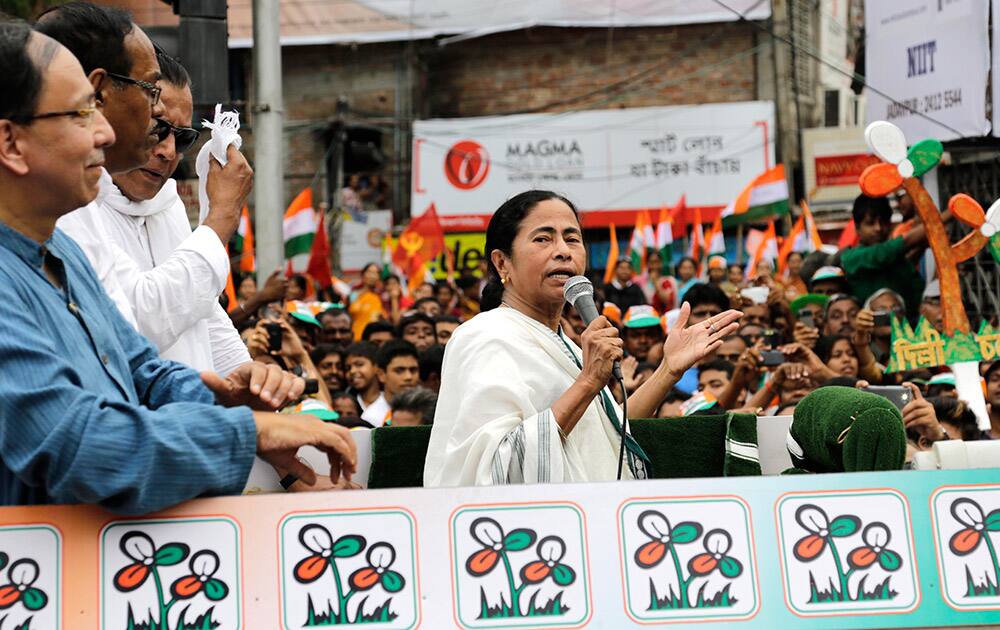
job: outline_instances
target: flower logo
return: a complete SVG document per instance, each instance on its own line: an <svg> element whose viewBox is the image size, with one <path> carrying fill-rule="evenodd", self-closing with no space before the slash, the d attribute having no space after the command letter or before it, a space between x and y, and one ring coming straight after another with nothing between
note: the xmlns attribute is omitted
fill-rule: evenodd
<svg viewBox="0 0 1000 630"><path fill-rule="evenodd" d="M705 576L717 569L724 576L728 578L738 577L743 572L743 567L739 560L727 555L732 545L732 539L729 533L721 529L713 529L706 534L702 542L706 552L695 556L688 562L688 569L694 575Z"/></svg>
<svg viewBox="0 0 1000 630"><path fill-rule="evenodd" d="M530 547L535 542L537 535L532 529L515 529L506 535L498 522L488 517L481 517L472 522L470 532L474 539L484 547L470 556L466 562L466 569L473 576L480 576L488 574L497 564L503 553L510 551L521 551Z"/></svg>
<svg viewBox="0 0 1000 630"><path fill-rule="evenodd" d="M566 551L565 545L561 538L554 536L548 536L539 541L536 549L539 559L524 566L521 570L520 574L523 581L532 584L540 583L551 576L553 581L559 586L569 586L575 579L575 573L572 568L560 562L564 556Z"/></svg>
<svg viewBox="0 0 1000 630"><path fill-rule="evenodd" d="M640 514L638 521L638 527L651 541L641 546L635 553L635 561L641 568L651 568L656 566L665 558L668 547L674 544L686 544L696 540L702 535L702 526L698 523L690 521L681 522L672 527L668 519L659 512L652 510L647 510Z"/></svg>
<svg viewBox="0 0 1000 630"><path fill-rule="evenodd" d="M176 565L184 560L189 554L189 547L182 543L169 543L157 549L152 539L142 531L130 531L122 538L119 545L122 552L134 562L119 570L114 579L114 583L117 589L122 592L130 592L140 587L151 574L155 567Z"/></svg>
<svg viewBox="0 0 1000 630"><path fill-rule="evenodd" d="M800 506L796 511L795 516L796 521L810 533L796 543L793 549L794 557L803 562L809 562L819 557L828 545L833 543L832 538L841 538L850 536L857 532L860 527L860 519L852 515L846 515L838 516L831 522L825 511L818 506L810 504Z"/></svg>
<svg viewBox="0 0 1000 630"><path fill-rule="evenodd" d="M853 550L848 556L848 563L854 569L866 569L876 562L886 571L897 571L902 565L902 559L900 555L886 546L892 538L887 526L880 522L873 522L866 526L862 532L863 545Z"/></svg>
<svg viewBox="0 0 1000 630"><path fill-rule="evenodd" d="M20 601L27 610L34 611L42 609L49 600L43 591L33 586L39 575L39 565L33 560L25 558L14 562L8 570L9 583L0 587L0 609L7 609ZM0 553L0 567L7 562L7 555Z"/></svg>
<svg viewBox="0 0 1000 630"><path fill-rule="evenodd" d="M365 537L353 534L343 535L335 540L327 527L317 523L309 523L299 530L299 542L311 553L296 564L293 570L294 579L303 585L315 582L325 575L328 568L333 579L336 607L331 599L325 612L315 610L311 594L308 598L306 626L380 622L392 621L398 615L391 610L391 597L385 600L373 610L366 611L367 597L361 599L360 603L352 607L349 602L359 593L369 591L379 584L388 593L399 593L407 583L400 573L390 568L396 559L396 552L391 544L384 542L374 543L369 547ZM344 567L338 566L338 561L359 555L367 547L366 564L352 572L345 581L342 577Z"/></svg>
<svg viewBox="0 0 1000 630"><path fill-rule="evenodd" d="M219 556L211 550L203 550L193 555L189 562L190 574L175 581L171 586L171 592L176 599L189 599L203 591L208 599L212 601L220 601L228 595L228 588L224 582L213 577L219 568Z"/></svg>
<svg viewBox="0 0 1000 630"><path fill-rule="evenodd" d="M988 515L984 515L982 508L973 500L966 498L960 498L952 503L950 510L953 517L965 527L954 534L949 541L949 547L953 553L960 556L972 553L984 539L989 542L985 532L1000 532L1000 509L991 511Z"/></svg>
<svg viewBox="0 0 1000 630"><path fill-rule="evenodd" d="M345 558L357 555L367 545L364 537L357 535L346 535L339 538L334 542L330 533L326 528L318 524L309 524L302 528L299 534L299 539L302 545L313 553L297 563L294 569L295 578L302 583L310 583L320 578L332 562L331 558Z"/></svg>
<svg viewBox="0 0 1000 630"><path fill-rule="evenodd" d="M351 587L358 591L365 591L371 589L377 584L381 584L386 591L392 593L398 592L405 586L405 581L401 574L389 568L395 560L395 549L387 543L381 542L372 545L366 554L367 566L360 569L351 574L349 580Z"/></svg>

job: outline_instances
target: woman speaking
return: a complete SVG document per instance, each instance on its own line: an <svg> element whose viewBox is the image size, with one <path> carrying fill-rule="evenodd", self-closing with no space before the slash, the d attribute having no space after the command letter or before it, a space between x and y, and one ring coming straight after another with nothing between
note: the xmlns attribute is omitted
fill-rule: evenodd
<svg viewBox="0 0 1000 630"><path fill-rule="evenodd" d="M444 486L615 480L619 456L621 409L607 387L614 362L623 358L623 342L614 326L604 317L597 317L581 335L582 350L564 335L559 325L564 303L563 288L567 280L584 272L586 256L579 219L573 203L555 193L535 190L522 193L504 203L493 216L487 229L488 281L483 294L481 313L457 329L447 345L442 371L442 383L425 465L424 486ZM686 305L664 344L664 358L653 375L627 399L630 418L651 417L672 386L690 366L722 344L721 340L736 331L741 313L731 310L690 328L685 328L690 307ZM626 441L627 464L622 477L646 478L651 462L630 435Z"/></svg>

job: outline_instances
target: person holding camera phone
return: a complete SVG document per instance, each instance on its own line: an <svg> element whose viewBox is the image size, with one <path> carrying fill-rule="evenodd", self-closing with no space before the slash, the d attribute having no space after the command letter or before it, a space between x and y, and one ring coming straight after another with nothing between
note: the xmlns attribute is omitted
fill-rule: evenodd
<svg viewBox="0 0 1000 630"><path fill-rule="evenodd" d="M279 316L275 316L275 308L268 307L247 340L247 348L254 361L267 364L275 364L308 380L317 380L316 398L332 408L330 395L324 380L315 366L301 341L287 320Z"/></svg>

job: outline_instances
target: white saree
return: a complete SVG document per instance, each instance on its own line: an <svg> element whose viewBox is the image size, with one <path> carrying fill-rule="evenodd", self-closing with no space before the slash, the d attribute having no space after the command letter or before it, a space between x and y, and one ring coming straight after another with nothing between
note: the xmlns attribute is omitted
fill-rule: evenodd
<svg viewBox="0 0 1000 630"><path fill-rule="evenodd" d="M607 388L591 403L568 436L563 436L550 407L574 382L581 370L582 352L571 340L512 308L501 307L478 315L458 328L447 345L442 368L442 382L425 463L424 482L425 487L527 483L604 481L616 479L620 442L617 426L622 412ZM623 478L645 477L643 461L632 457L623 470ZM611 422L605 407L612 408L617 417Z"/></svg>

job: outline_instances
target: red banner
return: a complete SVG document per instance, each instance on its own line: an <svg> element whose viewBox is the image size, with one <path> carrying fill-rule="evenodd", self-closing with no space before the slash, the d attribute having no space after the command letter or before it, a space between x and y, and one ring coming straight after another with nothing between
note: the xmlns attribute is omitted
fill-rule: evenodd
<svg viewBox="0 0 1000 630"><path fill-rule="evenodd" d="M876 156L868 154L853 154L849 155L815 157L816 186L820 187L827 186L856 185L861 174L867 166L880 162Z"/></svg>

